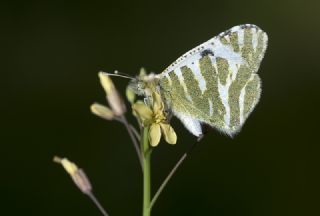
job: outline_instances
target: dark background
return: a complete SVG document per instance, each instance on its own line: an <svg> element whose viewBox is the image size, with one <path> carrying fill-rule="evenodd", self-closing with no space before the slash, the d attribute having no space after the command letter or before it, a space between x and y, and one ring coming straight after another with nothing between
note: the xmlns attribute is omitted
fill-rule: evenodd
<svg viewBox="0 0 320 216"><path fill-rule="evenodd" d="M1 165L0 185L1 199L0 210L2 215L100 215L89 199L79 192L63 169L51 161L54 155L64 156L75 162L86 171L93 184L95 193L111 215L140 215L142 198L141 171L133 148L123 126L115 122L106 122L92 115L89 109L90 104L95 101L104 102L104 94L96 74L100 70L112 72L116 69L133 75L138 73L140 67L159 73L179 56L200 43L235 25L246 23L257 24L269 34L269 46L259 72L263 85L263 92L260 102L238 136L232 139L215 132L208 134L176 174L159 199L153 210L153 215L183 215L248 216L319 215L319 143L318 139L319 119L319 99L320 1L237 1L210 0L206 1L104 1L1 1L1 80ZM178 135L178 143L174 147L163 143L153 152L153 187L155 191L172 166L194 140L176 118L173 123ZM114 79L119 90L123 93L128 80Z"/></svg>

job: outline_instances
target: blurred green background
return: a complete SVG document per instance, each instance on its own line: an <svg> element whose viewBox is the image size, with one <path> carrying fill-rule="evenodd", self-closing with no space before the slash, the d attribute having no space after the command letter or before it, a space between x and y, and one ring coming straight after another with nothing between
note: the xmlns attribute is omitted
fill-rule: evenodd
<svg viewBox="0 0 320 216"><path fill-rule="evenodd" d="M95 101L104 103L104 94L96 74L100 70L111 72L117 70L135 75L143 65L149 71L160 72L184 52L235 25L246 23L257 24L269 34L269 46L259 72L263 82L263 92L260 102L238 136L231 139L214 131L206 136L179 170L163 192L153 210L153 215L209 215L222 216L319 215L319 142L317 137L319 126L319 97L320 1L240 1L214 0L200 1L104 1L1 1L1 76L2 96L0 185L1 199L1 215L100 215L89 199L79 192L63 169L51 161L54 155L65 156L74 161L86 171L93 184L95 193L111 215L140 215L142 203L141 171L133 148L123 126L115 122L106 122L92 115L88 107ZM195 140L175 118L173 124L178 135L178 145L172 146L163 143L153 152L153 190L157 188L177 159ZM114 79L119 90L123 93L128 80Z"/></svg>

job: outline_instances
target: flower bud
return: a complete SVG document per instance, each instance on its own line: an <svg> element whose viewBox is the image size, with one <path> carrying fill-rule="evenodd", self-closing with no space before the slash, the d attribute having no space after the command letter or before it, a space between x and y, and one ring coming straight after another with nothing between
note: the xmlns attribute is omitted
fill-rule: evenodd
<svg viewBox="0 0 320 216"><path fill-rule="evenodd" d="M111 79L108 75L108 74L103 72L99 72L98 75L100 79L100 82L105 91L107 95L110 94L112 94L113 91L115 91L115 87Z"/></svg>
<svg viewBox="0 0 320 216"><path fill-rule="evenodd" d="M146 68L141 67L143 68L140 68L139 76L142 77L146 76L147 74L146 70L144 69Z"/></svg>
<svg viewBox="0 0 320 216"><path fill-rule="evenodd" d="M91 183L90 182L88 178L82 169L79 169L74 163L70 161L66 158L60 158L56 156L55 156L53 160L54 162L59 163L63 166L67 173L69 174L76 185L83 193L87 194L91 193L92 189Z"/></svg>
<svg viewBox="0 0 320 216"><path fill-rule="evenodd" d="M132 89L131 87L130 89L129 85L126 89L126 96L129 102L132 104L134 103L136 96L136 95Z"/></svg>
<svg viewBox="0 0 320 216"><path fill-rule="evenodd" d="M101 84L105 91L108 102L113 112L116 116L120 116L124 114L126 112L126 108L124 103L118 92L115 87L111 79L107 74L103 72L99 72L99 76Z"/></svg>
<svg viewBox="0 0 320 216"><path fill-rule="evenodd" d="M120 116L124 114L126 111L126 107L122 99L117 91L116 90L111 93L113 94L108 94L107 97L108 102L112 110L116 116Z"/></svg>
<svg viewBox="0 0 320 216"><path fill-rule="evenodd" d="M97 103L95 103L90 106L90 108L92 113L98 116L107 120L112 120L114 118L114 114L111 109L110 109L107 107Z"/></svg>

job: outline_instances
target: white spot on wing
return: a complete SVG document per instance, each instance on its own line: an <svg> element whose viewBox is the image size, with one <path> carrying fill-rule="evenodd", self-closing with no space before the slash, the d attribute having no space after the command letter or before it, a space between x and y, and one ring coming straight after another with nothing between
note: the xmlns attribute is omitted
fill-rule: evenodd
<svg viewBox="0 0 320 216"><path fill-rule="evenodd" d="M210 59L213 67L214 67L216 75L217 73L218 75L218 71L216 61L216 57L214 57L210 56Z"/></svg>
<svg viewBox="0 0 320 216"><path fill-rule="evenodd" d="M266 33L263 33L263 44L264 42L263 51L261 56L261 60L262 60L265 50L266 50L268 41L268 37Z"/></svg>
<svg viewBox="0 0 320 216"><path fill-rule="evenodd" d="M192 63L188 65L188 66L191 70L199 84L199 88L203 94L206 89L206 82L204 78L201 73L199 65L199 61L197 60L193 62L193 65Z"/></svg>
<svg viewBox="0 0 320 216"><path fill-rule="evenodd" d="M174 72L177 76L179 80L180 84L183 88L187 99L191 102L192 102L192 99L188 92L188 90L186 84L185 84L183 76L180 68L176 68L174 71Z"/></svg>
<svg viewBox="0 0 320 216"><path fill-rule="evenodd" d="M229 70L231 73L231 78L233 82L236 78L236 76L238 72L238 65L235 63L231 61L228 61L229 65Z"/></svg>
<svg viewBox="0 0 320 216"><path fill-rule="evenodd" d="M179 69L181 68L176 68L174 71L174 72L177 76L180 82L180 83L184 83L184 81L181 70Z"/></svg>
<svg viewBox="0 0 320 216"><path fill-rule="evenodd" d="M244 102L245 90L246 84L241 90L239 98L239 102L240 116L240 125L242 125L244 121L243 110L244 112Z"/></svg>
<svg viewBox="0 0 320 216"><path fill-rule="evenodd" d="M166 73L165 76L167 79L170 86L172 85L172 81L168 73Z"/></svg>
<svg viewBox="0 0 320 216"><path fill-rule="evenodd" d="M243 59L240 53L238 53L234 52L231 46L228 46L223 44L218 40L214 40L215 42L213 48L213 52L214 50L215 57L220 57L228 60L228 62L232 62L235 64L241 64L243 63ZM215 59L214 57L214 62L211 63L215 63ZM213 60L212 58L211 60Z"/></svg>
<svg viewBox="0 0 320 216"><path fill-rule="evenodd" d="M230 43L230 39L229 35L227 35L223 37L228 41L226 42Z"/></svg>
<svg viewBox="0 0 320 216"><path fill-rule="evenodd" d="M181 68L177 68L173 71L177 76L179 81L181 86L182 86L185 92L187 92L186 86L184 80L183 75L182 77L182 73L180 69Z"/></svg>
<svg viewBox="0 0 320 216"><path fill-rule="evenodd" d="M209 109L209 115L212 116L213 114L213 104L211 99L209 98L208 97Z"/></svg>
<svg viewBox="0 0 320 216"><path fill-rule="evenodd" d="M240 25L236 26L235 26L231 28L231 32L236 32L240 30L241 29Z"/></svg>
<svg viewBox="0 0 320 216"><path fill-rule="evenodd" d="M238 41L240 48L244 45L244 30L242 29L241 28L238 32Z"/></svg>
<svg viewBox="0 0 320 216"><path fill-rule="evenodd" d="M198 137L201 135L202 135L202 131L200 122L199 121L188 116L184 114L178 112L174 112L174 114L177 118L181 119L180 120L187 129L189 132Z"/></svg>
<svg viewBox="0 0 320 216"><path fill-rule="evenodd" d="M188 94L186 94L186 98L191 102L193 102L191 96Z"/></svg>
<svg viewBox="0 0 320 216"><path fill-rule="evenodd" d="M253 28L251 29L252 33L252 45L255 52L258 44L258 34L255 28Z"/></svg>
<svg viewBox="0 0 320 216"><path fill-rule="evenodd" d="M229 88L232 82L230 78L230 76L229 75L225 86L220 83L220 80L218 80L218 89L221 100L225 108L226 112L224 116L224 120L227 127L230 125L230 108L228 100L229 96Z"/></svg>

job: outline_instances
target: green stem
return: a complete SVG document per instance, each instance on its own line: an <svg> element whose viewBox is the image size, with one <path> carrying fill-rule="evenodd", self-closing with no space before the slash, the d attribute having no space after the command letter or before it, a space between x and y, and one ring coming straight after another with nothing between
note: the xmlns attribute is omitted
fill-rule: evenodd
<svg viewBox="0 0 320 216"><path fill-rule="evenodd" d="M149 144L148 137L149 127L144 127L141 139L141 143L143 159L143 216L150 216L151 212L150 204L151 196L151 176L150 169L151 163L150 165L151 159L151 149Z"/></svg>
<svg viewBox="0 0 320 216"><path fill-rule="evenodd" d="M141 153L139 149L139 145L134 135L134 133L131 126L130 125L127 120L125 116L124 115L119 118L120 122L122 122L126 128L130 137L132 141L138 157L141 167L143 170L143 166Z"/></svg>

